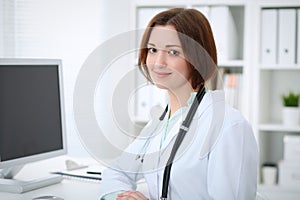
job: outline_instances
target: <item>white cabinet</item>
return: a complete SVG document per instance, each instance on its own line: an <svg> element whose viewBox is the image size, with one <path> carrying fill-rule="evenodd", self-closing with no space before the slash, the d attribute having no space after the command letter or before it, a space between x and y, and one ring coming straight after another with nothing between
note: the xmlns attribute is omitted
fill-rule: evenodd
<svg viewBox="0 0 300 200"><path fill-rule="evenodd" d="M297 23L300 19L297 13L300 7L300 1L270 1L258 1L253 14L259 16L254 24L253 29L258 30L258 34L253 37L253 42L257 41L259 45L254 45L253 52L260 52L258 55L254 53L254 72L256 81L254 91L254 100L253 123L259 144L260 152L260 172L259 183L262 180L261 167L264 163L274 163L278 165L280 161L284 160L284 135L300 135L300 124L295 126L287 126L282 123L282 95L292 91L300 94L300 60L296 53L300 51L299 43L300 38L296 36L300 34L300 29ZM280 179L278 184L271 187L261 186L259 190L269 192L269 198L276 199L274 194L280 191L290 194L290 199L299 199L300 195L299 189L291 188L287 185L280 185ZM296 161L291 161L300 166L300 163ZM266 19L269 22L266 25Z"/></svg>

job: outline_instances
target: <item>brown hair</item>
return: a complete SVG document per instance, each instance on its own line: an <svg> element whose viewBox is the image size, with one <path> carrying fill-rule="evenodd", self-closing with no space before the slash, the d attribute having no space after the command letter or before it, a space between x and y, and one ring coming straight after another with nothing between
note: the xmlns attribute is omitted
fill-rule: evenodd
<svg viewBox="0 0 300 200"><path fill-rule="evenodd" d="M148 24L142 38L139 54L138 65L144 76L151 82L152 82L146 63L147 55L148 53L147 44L152 30L155 25L172 25L177 31L184 53L187 62L191 69L192 83L193 90L197 88L214 75L216 71L217 61L217 55L215 43L212 31L209 23L205 16L200 12L194 9L176 8L172 8L155 15Z"/></svg>

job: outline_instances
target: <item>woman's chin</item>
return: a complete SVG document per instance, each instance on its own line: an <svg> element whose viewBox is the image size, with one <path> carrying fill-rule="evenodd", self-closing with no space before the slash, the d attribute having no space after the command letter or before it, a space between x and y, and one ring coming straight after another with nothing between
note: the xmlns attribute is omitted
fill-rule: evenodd
<svg viewBox="0 0 300 200"><path fill-rule="evenodd" d="M155 86L160 89L166 89L167 91L168 87L167 86L162 84L156 83L155 82Z"/></svg>

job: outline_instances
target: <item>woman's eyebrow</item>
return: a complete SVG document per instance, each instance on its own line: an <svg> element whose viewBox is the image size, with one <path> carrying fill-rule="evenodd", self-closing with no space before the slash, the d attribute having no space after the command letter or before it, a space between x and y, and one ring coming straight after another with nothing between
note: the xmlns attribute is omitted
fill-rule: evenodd
<svg viewBox="0 0 300 200"><path fill-rule="evenodd" d="M146 45L155 46L155 44L151 43L149 43Z"/></svg>
<svg viewBox="0 0 300 200"><path fill-rule="evenodd" d="M169 48L172 47L176 47L183 48L179 45L174 44L172 45L168 45L164 46Z"/></svg>
<svg viewBox="0 0 300 200"><path fill-rule="evenodd" d="M173 44L169 44L171 45L165 45L165 47L170 48L171 47L175 47L182 48L181 45ZM152 46L156 46L156 45L152 43L148 43L148 45Z"/></svg>

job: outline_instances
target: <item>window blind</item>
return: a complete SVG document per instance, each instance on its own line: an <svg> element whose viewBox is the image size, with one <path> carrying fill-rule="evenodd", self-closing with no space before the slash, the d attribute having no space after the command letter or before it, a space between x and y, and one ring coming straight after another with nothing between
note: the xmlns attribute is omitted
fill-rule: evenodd
<svg viewBox="0 0 300 200"><path fill-rule="evenodd" d="M15 36L14 25L14 8L15 2L12 0L1 0L0 3L0 57L13 57L14 55L14 49L15 45L14 40Z"/></svg>

